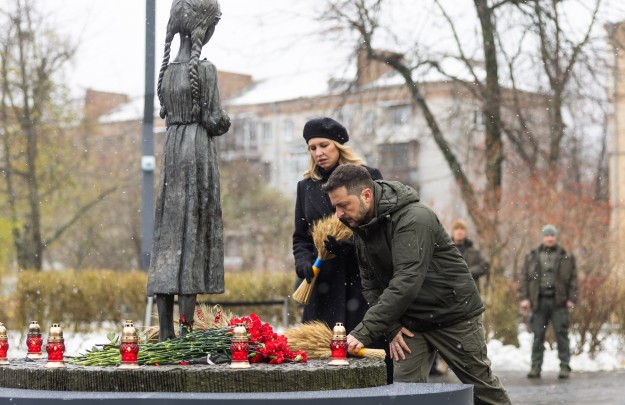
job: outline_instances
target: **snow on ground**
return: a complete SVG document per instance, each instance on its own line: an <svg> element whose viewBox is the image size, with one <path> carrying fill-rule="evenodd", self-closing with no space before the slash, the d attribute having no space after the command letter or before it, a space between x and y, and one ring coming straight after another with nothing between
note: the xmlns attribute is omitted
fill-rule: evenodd
<svg viewBox="0 0 625 405"><path fill-rule="evenodd" d="M488 345L488 355L492 363L492 370L497 371L516 371L527 372L530 368L531 350L533 335L520 327L519 332L520 348L509 345L504 345L498 340L489 340ZM571 356L571 366L574 371L613 371L619 369L625 369L625 337L615 334L611 334L606 337L602 351L593 358L588 354L587 347L582 354ZM74 333L64 330L64 336L66 348L66 355L73 356L83 353L95 345L108 343L106 331L87 333ZM8 332L10 348L8 354L10 358L20 358L26 355L25 335L23 341L19 332L12 331ZM547 344L544 356L543 371L559 371L559 364L557 348L550 349ZM576 337L571 335L571 346L576 345ZM45 340L47 333L43 332L44 344L43 351L45 355Z"/></svg>
<svg viewBox="0 0 625 405"><path fill-rule="evenodd" d="M519 371L528 372L531 366L531 353L533 338L533 334L520 327L518 333L520 348L509 345L504 345L498 340L490 340L487 345L488 349L488 355L492 363L492 370L497 371ZM584 348L584 352L578 355L572 355L570 366L575 371L612 371L618 369L625 369L625 337L610 333L605 339L602 351L592 358L588 352L588 347ZM557 348L555 344L552 350L546 343L542 371L559 371L559 362ZM576 345L579 338L571 334L570 339L571 348Z"/></svg>
<svg viewBox="0 0 625 405"><path fill-rule="evenodd" d="M105 344L109 343L105 332L75 333L64 331L65 354L69 356L75 356L83 353L97 344ZM27 352L26 343L26 334L22 337L20 332L10 331L7 333L9 340L9 347L8 358L20 358L25 357ZM42 349L42 353L46 356L45 347L47 340L47 332L42 330L42 337L44 341ZM121 330L116 333L120 334Z"/></svg>

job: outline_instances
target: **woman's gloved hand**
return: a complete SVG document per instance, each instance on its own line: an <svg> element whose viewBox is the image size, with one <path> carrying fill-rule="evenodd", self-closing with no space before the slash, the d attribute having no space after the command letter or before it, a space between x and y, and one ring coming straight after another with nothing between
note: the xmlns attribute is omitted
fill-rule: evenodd
<svg viewBox="0 0 625 405"><path fill-rule="evenodd" d="M306 279L306 280L309 284L314 276L314 273L312 267L312 262L306 261L308 260L304 260L296 263L296 273L299 278Z"/></svg>

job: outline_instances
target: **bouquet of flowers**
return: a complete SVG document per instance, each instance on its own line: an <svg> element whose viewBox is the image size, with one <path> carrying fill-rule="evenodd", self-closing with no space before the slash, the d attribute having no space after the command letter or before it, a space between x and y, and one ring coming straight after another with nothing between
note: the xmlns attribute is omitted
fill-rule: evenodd
<svg viewBox="0 0 625 405"><path fill-rule="evenodd" d="M250 355L249 359L251 363L269 362L269 364L281 364L285 362L307 362L307 355L303 350L292 351L288 345L288 341L286 336L275 333L270 325L261 321L257 314L252 313L249 317L236 318L232 318L230 322L232 326L241 323L245 324L252 343L258 344Z"/></svg>
<svg viewBox="0 0 625 405"><path fill-rule="evenodd" d="M324 262L335 257L334 255L327 251L324 244L324 240L329 236L333 237L338 241L344 241L348 239L352 236L352 231L334 215L319 219L313 224L312 233L313 243L317 251L318 257L313 266L313 270L314 276L310 282L304 279L292 296L295 301L302 304L308 304L317 278Z"/></svg>
<svg viewBox="0 0 625 405"><path fill-rule="evenodd" d="M286 362L307 362L307 354L302 351L292 351L288 345L287 338L274 332L272 326L262 322L258 315L252 313L248 317L230 318L225 327L221 327L224 321L220 307L215 315L211 310L205 315L200 312L196 313L196 319L200 318L204 323L200 324L203 330L197 329L183 337L179 337L162 342L140 344L137 361L141 365L187 364L202 357L205 365L207 356L220 357L229 361L231 357L230 346L232 339L232 331L235 325L241 323L245 324L248 332L250 350L249 359L252 363L267 362L271 364L280 364ZM68 359L67 363L88 366L115 366L120 364L121 360L119 337L109 333L109 343L104 345L98 345L77 357Z"/></svg>

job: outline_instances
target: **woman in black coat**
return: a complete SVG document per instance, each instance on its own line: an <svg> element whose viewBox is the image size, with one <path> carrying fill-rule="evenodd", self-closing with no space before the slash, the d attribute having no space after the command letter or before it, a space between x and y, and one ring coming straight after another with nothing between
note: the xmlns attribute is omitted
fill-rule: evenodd
<svg viewBox="0 0 625 405"><path fill-rule="evenodd" d="M304 179L298 183L295 213L295 230L293 234L293 249L296 273L300 279L311 279L313 275L312 266L317 256L311 235L311 228L314 221L334 214L334 208L331 204L328 196L321 189L335 168L341 164L354 164L363 165L363 161L349 147L344 145L349 139L346 129L336 121L330 118L316 118L306 123L303 132L311 158L309 168L304 174ZM348 332L360 323L369 307L361 292L361 285L358 266L352 241L338 242L331 240L325 243L329 251L338 257L324 262L314 287L310 301L304 308L302 321L322 320L331 328L338 322L343 322ZM365 166L374 180L382 178L379 170Z"/></svg>

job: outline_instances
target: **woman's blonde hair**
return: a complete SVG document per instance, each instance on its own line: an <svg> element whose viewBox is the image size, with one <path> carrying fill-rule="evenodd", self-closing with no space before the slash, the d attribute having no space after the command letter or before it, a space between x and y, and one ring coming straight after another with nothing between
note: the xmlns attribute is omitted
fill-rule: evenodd
<svg viewBox="0 0 625 405"><path fill-rule="evenodd" d="M339 154L338 164L344 164L363 165L365 164L364 160L357 155L353 150L352 146L347 146L330 139L327 139L333 143L338 150ZM319 168L316 164L311 154L309 162L309 166L303 175L304 179L321 180L323 175L319 172Z"/></svg>

